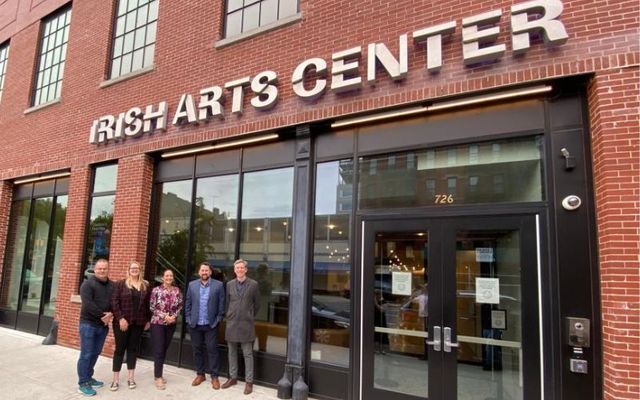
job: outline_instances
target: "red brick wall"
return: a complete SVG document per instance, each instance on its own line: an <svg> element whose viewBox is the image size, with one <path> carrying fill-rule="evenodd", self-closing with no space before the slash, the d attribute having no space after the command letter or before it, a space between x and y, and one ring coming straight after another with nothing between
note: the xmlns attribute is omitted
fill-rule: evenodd
<svg viewBox="0 0 640 400"><path fill-rule="evenodd" d="M640 120L638 110L640 103L640 71L637 66L623 69L616 68L596 74L589 87L589 101L594 164L594 172L599 244L602 309L602 323L604 371L604 390L606 399L640 399Z"/></svg>
<svg viewBox="0 0 640 400"><path fill-rule="evenodd" d="M69 301L73 296L78 294L80 274L84 269L83 265L83 249L86 236L86 225L88 209L88 202L92 174L91 167L72 168L69 184L68 203L65 223L64 238L60 271L60 276L65 278L59 280L58 299L55 317L59 322L59 344L79 348L78 323L80 309L79 298L74 302Z"/></svg>
<svg viewBox="0 0 640 400"><path fill-rule="evenodd" d="M115 280L124 278L130 262L136 260L144 267L145 263L147 240L149 229L152 185L153 181L153 162L151 158L143 154L118 160L118 177L112 233L110 260L110 278Z"/></svg>

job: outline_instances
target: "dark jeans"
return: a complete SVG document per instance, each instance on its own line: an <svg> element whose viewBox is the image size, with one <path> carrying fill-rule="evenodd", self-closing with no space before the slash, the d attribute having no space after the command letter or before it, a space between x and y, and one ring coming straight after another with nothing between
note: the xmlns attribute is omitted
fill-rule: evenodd
<svg viewBox="0 0 640 400"><path fill-rule="evenodd" d="M163 367L167 350L170 344L176 329L176 324L166 325L152 324L150 329L154 360L154 378L161 378L163 375Z"/></svg>
<svg viewBox="0 0 640 400"><path fill-rule="evenodd" d="M213 377L219 377L219 367L217 341L217 327L212 329L209 325L198 325L194 328L189 328L197 374L201 375L205 375L205 351L207 356L207 372Z"/></svg>
<svg viewBox="0 0 640 400"><path fill-rule="evenodd" d="M115 372L119 372L121 368L125 351L126 351L126 358L127 368L131 370L135 369L140 342L144 327L139 325L129 325L128 329L125 331L120 330L119 323L114 320L113 327L116 347L114 353L112 370Z"/></svg>
<svg viewBox="0 0 640 400"><path fill-rule="evenodd" d="M84 322L80 322L79 326L80 342L80 355L77 364L78 383L81 385L88 383L92 379L94 372L94 367L101 352L108 332L108 326L97 326Z"/></svg>

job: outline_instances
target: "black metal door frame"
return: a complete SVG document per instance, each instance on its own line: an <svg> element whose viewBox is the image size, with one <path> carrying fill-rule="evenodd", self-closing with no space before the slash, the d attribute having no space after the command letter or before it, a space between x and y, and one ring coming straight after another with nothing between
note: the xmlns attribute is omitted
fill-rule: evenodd
<svg viewBox="0 0 640 400"><path fill-rule="evenodd" d="M419 215L412 216L400 215L375 215L360 217L359 224L362 252L359 256L357 272L359 285L356 315L361 316L356 351L354 381L354 398L375 400L388 398L390 392L373 390L373 358L371 352L373 344L373 315L365 306L373 302L373 275L364 276L365 266L373 261L375 236L378 231L393 232L428 230L428 262L432 266L429 274L429 334L432 338L434 325L450 327L454 333L452 341L456 343L456 283L455 268L445 268L455 264L456 232L462 229L514 229L520 232L520 260L522 267L521 282L535 282L522 285L523 294L522 311L523 315L522 324L530 334L522 338L523 358L527 360L523 374L526 399L539 399L544 382L542 375L540 341L544 340L540 327L545 325L540 312L542 305L541 280L545 274L541 268L544 258L541 253L540 214L520 214L515 215L467 216L451 216L443 217ZM435 384L429 384L428 398L452 400L457 398L457 376L457 350L447 353L434 351L433 346L429 346L429 356L428 381ZM400 400L413 400L422 398L393 392L393 398Z"/></svg>

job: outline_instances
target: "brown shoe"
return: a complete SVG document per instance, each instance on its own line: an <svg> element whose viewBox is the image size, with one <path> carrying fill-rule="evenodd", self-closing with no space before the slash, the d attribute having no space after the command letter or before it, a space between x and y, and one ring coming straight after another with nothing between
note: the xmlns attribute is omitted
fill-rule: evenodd
<svg viewBox="0 0 640 400"><path fill-rule="evenodd" d="M211 384L213 389L216 390L220 389L220 383L218 377L213 377L211 380Z"/></svg>
<svg viewBox="0 0 640 400"><path fill-rule="evenodd" d="M253 384L251 382L247 382L245 386L244 392L244 395L248 395L252 393L253 389Z"/></svg>
<svg viewBox="0 0 640 400"><path fill-rule="evenodd" d="M206 377L203 375L197 374L193 381L192 382L192 386L197 386L199 385L206 380Z"/></svg>
<svg viewBox="0 0 640 400"><path fill-rule="evenodd" d="M223 389L226 389L237 384L237 379L233 378L230 378L221 385L222 390Z"/></svg>

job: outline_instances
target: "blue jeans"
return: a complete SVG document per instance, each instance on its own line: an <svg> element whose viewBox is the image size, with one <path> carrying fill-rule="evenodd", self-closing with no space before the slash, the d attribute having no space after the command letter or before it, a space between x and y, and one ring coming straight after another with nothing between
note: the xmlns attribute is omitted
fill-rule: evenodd
<svg viewBox="0 0 640 400"><path fill-rule="evenodd" d="M80 355L77 364L78 384L82 385L91 381L94 373L94 367L101 352L108 332L108 326L96 326L88 323L80 322L79 326L80 340Z"/></svg>

